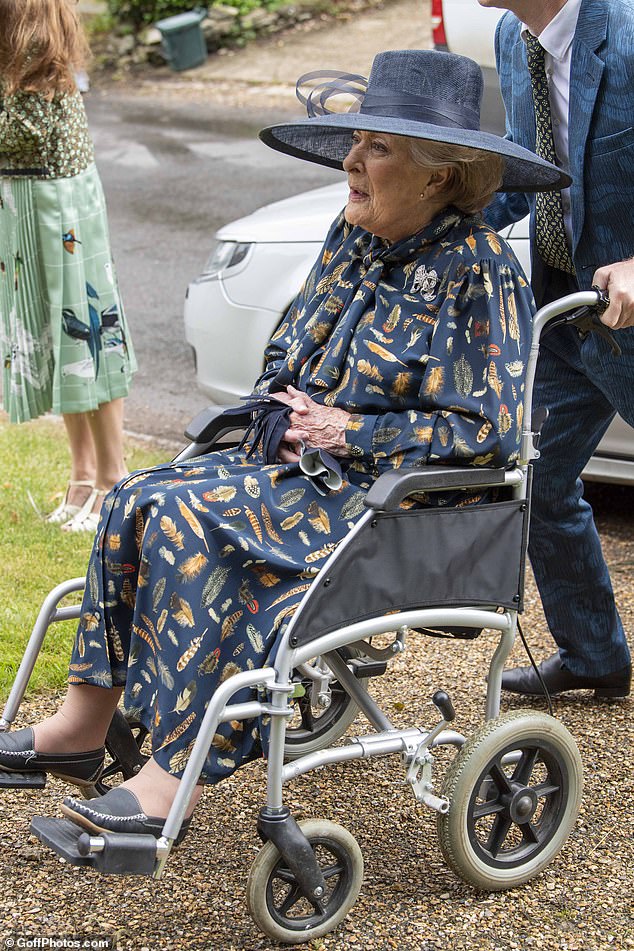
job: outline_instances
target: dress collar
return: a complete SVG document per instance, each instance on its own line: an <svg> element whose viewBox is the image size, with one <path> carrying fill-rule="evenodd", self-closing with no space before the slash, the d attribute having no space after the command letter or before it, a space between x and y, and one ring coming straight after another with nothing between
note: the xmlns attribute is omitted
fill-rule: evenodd
<svg viewBox="0 0 634 951"><path fill-rule="evenodd" d="M396 264L400 261L410 259L413 254L419 253L426 246L436 242L445 236L465 215L453 206L449 206L437 214L425 227L415 234L393 244L389 244L383 239L366 232L368 243L362 247L363 262L367 266L379 259L390 264Z"/></svg>

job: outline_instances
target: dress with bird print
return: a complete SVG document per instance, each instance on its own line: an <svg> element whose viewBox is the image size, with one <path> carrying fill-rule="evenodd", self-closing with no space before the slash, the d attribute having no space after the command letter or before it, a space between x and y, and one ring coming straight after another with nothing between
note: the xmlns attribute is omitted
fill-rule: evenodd
<svg viewBox="0 0 634 951"><path fill-rule="evenodd" d="M128 393L136 362L112 260L104 198L80 93L56 95L50 100L35 93L18 92L4 97L0 86L0 339L3 367L3 402L12 422L23 422L47 412L64 413L87 412Z"/></svg>
<svg viewBox="0 0 634 951"><path fill-rule="evenodd" d="M389 469L430 464L507 465L517 459L521 432L521 403L533 305L530 289L508 246L477 217L467 217L450 208L414 237L390 246L340 218L333 224L322 252L295 303L267 348L265 372L255 386L258 393L275 392L291 383L318 401L350 411L343 486L323 496L295 463L266 465L258 454L226 450L132 474L107 497L90 562L82 612L69 672L69 682L125 687L124 707L151 731L153 755L165 770L181 776L209 699L218 685L237 672L266 665L275 649L283 622L293 613L324 562L364 511L364 498L376 476ZM214 740L201 778L213 784L266 749L266 722L222 723ZM251 699L247 689L235 702Z"/></svg>

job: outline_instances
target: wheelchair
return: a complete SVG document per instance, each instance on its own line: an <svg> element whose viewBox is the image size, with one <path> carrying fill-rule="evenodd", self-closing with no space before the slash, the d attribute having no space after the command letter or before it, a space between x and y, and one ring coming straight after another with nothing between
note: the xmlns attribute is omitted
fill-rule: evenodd
<svg viewBox="0 0 634 951"><path fill-rule="evenodd" d="M607 301L598 289L574 293L541 309L535 316L525 388L520 461L510 469L435 466L389 471L375 481L365 500L366 511L327 560L282 632L272 666L241 672L223 682L210 699L161 837L115 833L90 834L67 819L34 817L30 831L69 863L113 874L162 876L219 723L270 716L270 734L265 805L260 810L256 827L264 844L250 868L246 903L255 922L272 940L294 944L318 939L338 926L353 906L363 883L363 857L354 837L331 820L295 820L284 803L283 787L296 777L329 764L374 757L399 756L415 800L436 812L439 846L450 869L474 888L493 891L519 886L536 876L558 855L577 819L582 793L582 765L575 741L563 725L550 715L524 708L500 715L501 675L516 635L523 594L530 511L531 459L538 457L538 426L530 409L540 335L557 324L570 323L582 333L607 331L597 317ZM413 633L475 638L485 630L497 633L498 641L490 661L483 722L469 739L452 728L455 712L448 694L439 689L432 697L439 719L429 727L396 728L368 691L369 679L382 675ZM61 604L67 595L83 590L84 578L62 582L45 598L0 721L0 730L11 729L47 630L56 621L79 617L81 607ZM132 776L142 765L145 730L116 711L106 743L110 761L90 795L102 795L111 781ZM173 461L180 462L225 445L245 419L205 410L193 421L185 435L192 441ZM402 501L422 493L495 489L498 500L475 506L402 508ZM0 788L44 788L46 774L0 774ZM454 757L439 785L434 781L435 748L455 747ZM361 710L374 732L340 739ZM254 694L248 702L232 703L232 696L247 686ZM389 638L387 646L376 646L378 635Z"/></svg>

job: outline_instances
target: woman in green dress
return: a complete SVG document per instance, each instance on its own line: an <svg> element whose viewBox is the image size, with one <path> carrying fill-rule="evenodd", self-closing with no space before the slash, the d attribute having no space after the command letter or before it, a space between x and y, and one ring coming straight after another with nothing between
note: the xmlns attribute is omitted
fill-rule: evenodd
<svg viewBox="0 0 634 951"><path fill-rule="evenodd" d="M26 422L51 410L63 416L71 451L71 474L64 499L48 518L70 531L95 531L103 495L127 473L123 453L123 404L136 364L112 261L105 204L81 96L75 85L74 71L83 65L88 49L72 0L0 0L0 322L3 369L3 404L11 422Z"/></svg>

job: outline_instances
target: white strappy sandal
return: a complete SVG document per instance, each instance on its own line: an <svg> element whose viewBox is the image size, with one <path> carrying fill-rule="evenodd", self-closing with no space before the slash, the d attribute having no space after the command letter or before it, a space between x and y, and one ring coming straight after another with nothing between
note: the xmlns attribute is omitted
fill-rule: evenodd
<svg viewBox="0 0 634 951"><path fill-rule="evenodd" d="M86 532L95 533L99 523L100 515L100 511L94 512L92 510L98 498L103 498L108 494L109 490L93 488L90 494L84 503L73 516L71 519L61 526L63 532Z"/></svg>
<svg viewBox="0 0 634 951"><path fill-rule="evenodd" d="M69 480L63 500L49 515L45 517L45 522L55 524L64 523L79 513L84 506L72 504L68 502L68 497L71 489L77 487L85 487L94 491L95 485L94 480Z"/></svg>

